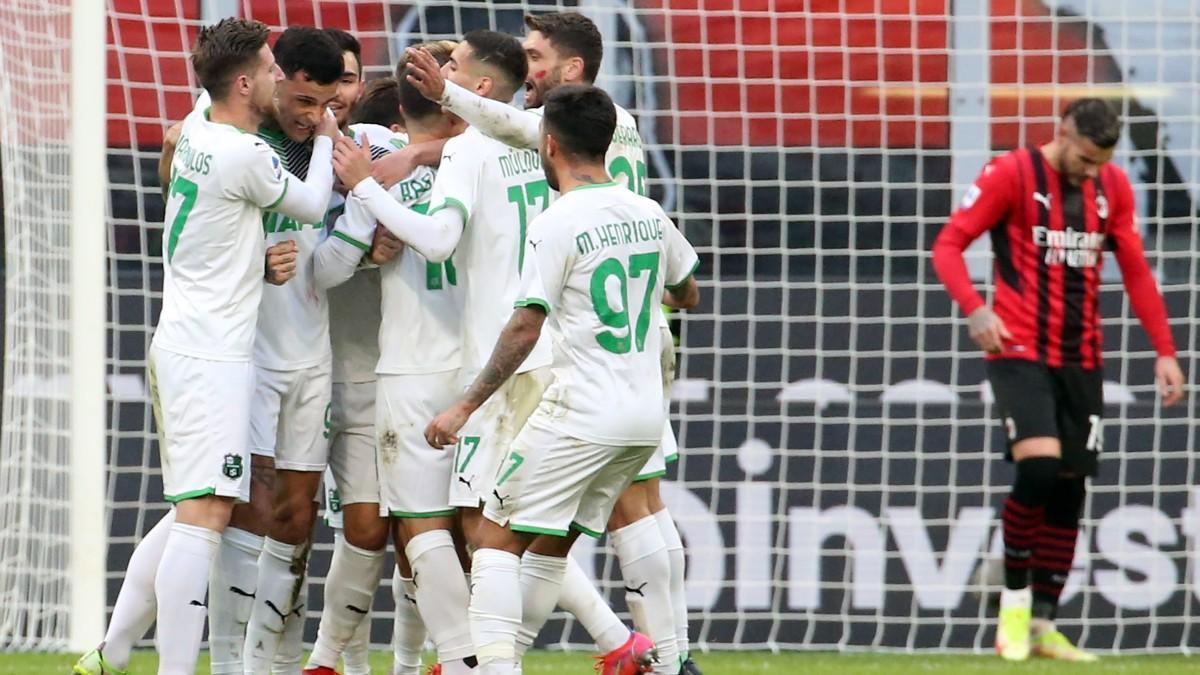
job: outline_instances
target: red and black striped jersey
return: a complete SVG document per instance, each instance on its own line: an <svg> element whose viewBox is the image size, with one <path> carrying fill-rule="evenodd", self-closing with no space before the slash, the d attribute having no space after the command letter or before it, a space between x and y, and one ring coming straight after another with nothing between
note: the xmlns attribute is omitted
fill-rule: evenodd
<svg viewBox="0 0 1200 675"><path fill-rule="evenodd" d="M1125 173L1111 162L1102 166L1098 176L1076 187L1053 167L1038 149L1019 149L994 159L983 171L939 235L933 247L934 267L947 290L967 315L985 303L972 284L962 256L966 247L984 232L990 232L996 268L992 308L1012 334L1001 353L988 358L1018 358L1045 363L1050 366L1075 365L1089 369L1101 367L1102 335L1098 308L1100 277L1104 249L1113 251L1135 311L1160 355L1175 355L1164 302L1146 260L1136 222L1133 190Z"/></svg>

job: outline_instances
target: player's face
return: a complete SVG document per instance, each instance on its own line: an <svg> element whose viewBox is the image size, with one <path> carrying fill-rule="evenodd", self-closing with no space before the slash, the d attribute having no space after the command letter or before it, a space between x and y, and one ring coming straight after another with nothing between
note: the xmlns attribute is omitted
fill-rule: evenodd
<svg viewBox="0 0 1200 675"><path fill-rule="evenodd" d="M547 38L539 31L530 31L522 45L527 56L528 73L525 85L525 108L535 108L543 105L547 92L562 84L562 59Z"/></svg>
<svg viewBox="0 0 1200 675"><path fill-rule="evenodd" d="M476 65L473 55L473 49L466 41L459 43L452 52L448 60L442 67L442 73L444 78L469 90L476 91L481 78L475 73Z"/></svg>
<svg viewBox="0 0 1200 675"><path fill-rule="evenodd" d="M364 89L364 83L361 76L361 67L357 60L352 52L347 51L343 53L344 66L342 75L337 84L337 94L329 106L336 118L339 126L343 128L347 125L352 109L361 96Z"/></svg>
<svg viewBox="0 0 1200 675"><path fill-rule="evenodd" d="M251 107L261 119L272 115L277 85L283 78L283 74L276 63L270 47L264 44L259 53L259 64L255 71L251 96Z"/></svg>
<svg viewBox="0 0 1200 675"><path fill-rule="evenodd" d="M302 142L311 137L327 106L334 100L338 92L338 82L322 85L310 79L303 70L295 72L290 78L283 78L278 84L276 92L276 120L281 130L292 140Z"/></svg>
<svg viewBox="0 0 1200 675"><path fill-rule="evenodd" d="M1116 147L1104 149L1076 131L1073 121L1069 120L1062 127L1063 150L1060 171L1064 173L1071 184L1078 186L1090 179L1096 179L1102 166L1111 159Z"/></svg>

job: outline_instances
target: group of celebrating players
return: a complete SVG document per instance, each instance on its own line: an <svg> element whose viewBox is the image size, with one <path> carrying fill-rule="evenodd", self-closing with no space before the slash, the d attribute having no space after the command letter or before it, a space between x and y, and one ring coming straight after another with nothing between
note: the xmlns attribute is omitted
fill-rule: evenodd
<svg viewBox="0 0 1200 675"><path fill-rule="evenodd" d="M673 341L660 305L686 309L697 304L696 253L657 204L646 198L645 158L635 120L594 85L604 47L595 24L576 12L528 16L526 40L487 30L407 49L392 78L363 82L360 45L342 30L291 27L269 48L267 26L232 18L200 31L191 59L205 94L187 119L169 131L159 171L168 206L163 236L164 304L148 360L169 511L135 549L103 643L75 665L76 675L123 673L133 645L155 621L160 674L193 674L207 617L213 673L295 673L300 670L306 570L323 478L327 519L338 529L316 644L303 673L367 673L368 617L383 570L389 534L396 547L394 675L417 673L427 638L437 648L436 674L519 674L522 658L556 604L574 615L597 642L602 673L699 673L689 654L682 543L657 486L676 450L665 408L674 367ZM1159 356L1154 370L1166 406L1183 397L1183 382L1163 303L1143 254L1128 177L1110 162L1121 121L1107 101L1082 98L1069 106L1051 143L1003 155L987 166L934 244L933 266L967 316L971 335L988 355L988 373L1006 429L1016 479L1003 511L1006 574L995 646L1002 657L1094 660L1054 627L1055 613L1071 566L1085 493L1103 444L1099 283L1103 249L1114 251L1131 298ZM616 551L637 633L624 625L567 553L580 533L598 537L606 530ZM962 251L987 231L997 258L993 308L972 288ZM526 110L508 105L523 85Z"/></svg>
<svg viewBox="0 0 1200 675"><path fill-rule="evenodd" d="M269 47L269 28L255 20L227 19L200 31L190 59L204 92L191 115L168 131L158 171L167 205L163 233L164 305L148 354L148 369L169 511L134 550L103 642L74 665L77 675L123 674L133 646L155 622L160 674L194 673L207 618L213 673L298 673L301 668L307 565L322 492L328 521L337 529L318 636L303 673L368 674L369 613L382 576L389 534L396 548L394 674L418 673L427 639L437 650L436 674L520 673L521 658L556 605L573 614L596 640L602 673L699 673L689 656L682 542L659 496L659 479L677 451L666 411L675 349L662 306L685 310L699 302L696 253L646 190L645 160L635 120L594 85L604 47L595 23L575 12L528 16L526 41L486 29L408 49L392 77L365 83L359 43L343 30L290 27ZM599 538L606 530L617 553L637 633L623 624L568 553L580 533ZM524 87L525 111L508 104Z"/></svg>

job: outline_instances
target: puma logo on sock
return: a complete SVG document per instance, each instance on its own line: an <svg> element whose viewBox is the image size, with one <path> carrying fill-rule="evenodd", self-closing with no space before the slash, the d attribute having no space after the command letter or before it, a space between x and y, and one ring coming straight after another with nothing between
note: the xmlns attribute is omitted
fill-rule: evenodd
<svg viewBox="0 0 1200 675"><path fill-rule="evenodd" d="M232 592L237 595L248 598L255 598L256 594L253 592L248 592L238 587L234 586L230 586L229 589Z"/></svg>
<svg viewBox="0 0 1200 675"><path fill-rule="evenodd" d="M648 584L648 582L645 582L635 588L631 588L626 585L624 588L626 592L632 594L636 594L645 598L644 589Z"/></svg>
<svg viewBox="0 0 1200 675"><path fill-rule="evenodd" d="M364 615L368 614L368 610L362 609L349 604L347 604L345 608L360 615Z"/></svg>

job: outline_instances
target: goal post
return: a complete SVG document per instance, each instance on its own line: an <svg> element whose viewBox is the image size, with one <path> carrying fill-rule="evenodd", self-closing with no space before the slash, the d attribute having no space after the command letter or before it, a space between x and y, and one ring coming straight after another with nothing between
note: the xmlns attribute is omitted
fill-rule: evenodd
<svg viewBox="0 0 1200 675"><path fill-rule="evenodd" d="M92 648L103 638L105 625L108 524L106 494L108 457L106 402L107 285L108 199L106 120L99 112L106 110L106 6L97 0L71 0L70 113L70 318L69 322L71 382L70 421L70 529L69 549L70 619L68 648L77 652Z"/></svg>
<svg viewBox="0 0 1200 675"><path fill-rule="evenodd" d="M0 162L3 166L5 282L3 422L0 444L0 649L87 649L101 640L105 621L108 525L105 495L108 465L105 374L107 321L106 265L108 184L106 167L105 100L105 5L95 0L16 0L0 6Z"/></svg>

